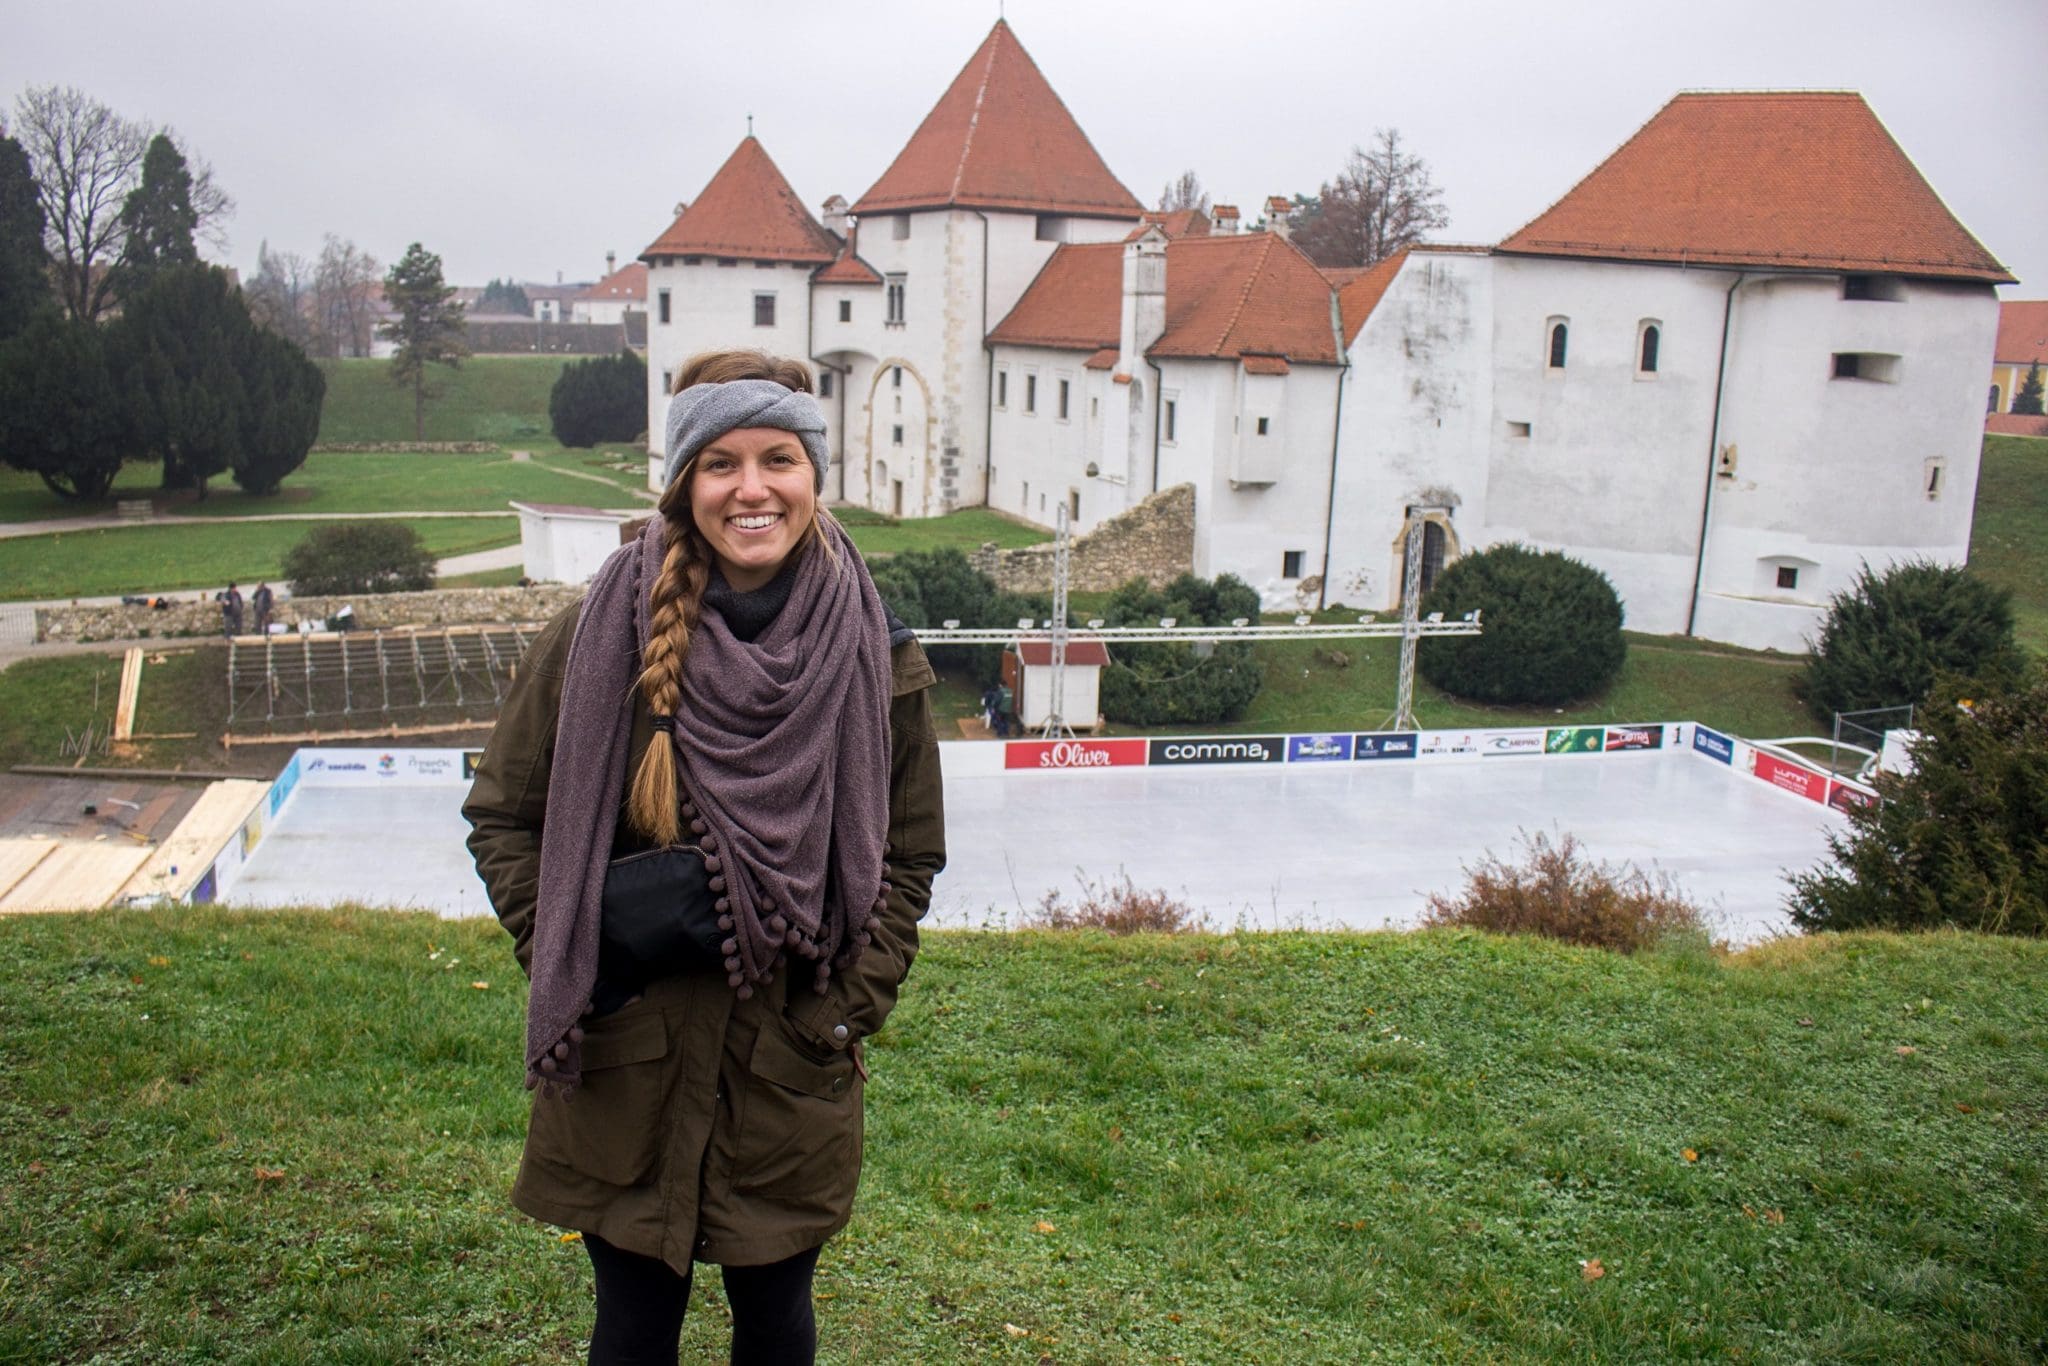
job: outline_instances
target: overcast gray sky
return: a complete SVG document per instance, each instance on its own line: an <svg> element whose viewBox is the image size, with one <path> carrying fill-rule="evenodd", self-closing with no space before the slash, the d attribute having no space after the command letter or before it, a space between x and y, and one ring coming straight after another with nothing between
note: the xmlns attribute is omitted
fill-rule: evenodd
<svg viewBox="0 0 2048 1366"><path fill-rule="evenodd" d="M327 230L349 237L388 265L413 239L442 254L450 280L595 278L608 248L628 260L663 231L675 201L692 199L755 118L755 132L813 210L832 192L858 197L879 175L997 18L997 0L781 0L740 4L639 0L370 0L313 6L290 0L98 0L90 5L1 0L0 99L44 83L74 84L128 115L174 126L238 202L224 259L250 272L260 241L313 256ZM1185 166L1251 219L1268 193L1313 192L1376 127L1395 125L1431 164L1452 216L1445 240L1496 241L1544 209L1682 88L1859 89L1960 220L2024 282L2005 297L2048 297L2048 3L2040 0L1734 0L1679 6L1644 0L1472 0L1453 6L1296 0L1202 0L1120 5L1097 0L1007 0L1008 20L1116 174L1147 204Z"/></svg>

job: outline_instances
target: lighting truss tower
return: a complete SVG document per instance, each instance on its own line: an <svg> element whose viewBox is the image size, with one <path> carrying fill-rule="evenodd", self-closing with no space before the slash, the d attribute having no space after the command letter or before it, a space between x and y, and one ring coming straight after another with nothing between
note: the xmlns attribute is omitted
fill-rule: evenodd
<svg viewBox="0 0 2048 1366"><path fill-rule="evenodd" d="M1068 604L1071 532L1068 508L1064 501L1056 509L1053 578L1053 602L1050 632L1049 687L1049 708L1041 733L1045 739L1072 738L1074 733L1064 717L1064 679L1068 638Z"/></svg>

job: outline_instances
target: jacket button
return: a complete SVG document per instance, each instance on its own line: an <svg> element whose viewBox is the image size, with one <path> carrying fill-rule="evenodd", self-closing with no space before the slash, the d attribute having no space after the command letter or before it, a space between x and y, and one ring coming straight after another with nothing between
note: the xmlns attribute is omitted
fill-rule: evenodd
<svg viewBox="0 0 2048 1366"><path fill-rule="evenodd" d="M849 1032L848 1027L843 1023L835 1026L831 1032L835 1040L842 1041L847 1039Z"/></svg>
<svg viewBox="0 0 2048 1366"><path fill-rule="evenodd" d="M842 1077L838 1077L833 1080L831 1089L835 1095L843 1093L847 1085L846 1078Z"/></svg>

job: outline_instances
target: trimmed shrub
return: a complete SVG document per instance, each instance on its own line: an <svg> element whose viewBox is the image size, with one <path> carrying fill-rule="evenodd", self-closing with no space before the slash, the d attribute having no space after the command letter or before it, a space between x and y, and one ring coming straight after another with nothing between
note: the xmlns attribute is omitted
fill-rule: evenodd
<svg viewBox="0 0 2048 1366"><path fill-rule="evenodd" d="M284 573L295 596L338 595L416 591L434 587L437 563L411 526L390 519L325 524L311 531L285 554Z"/></svg>
<svg viewBox="0 0 2048 1366"><path fill-rule="evenodd" d="M1542 552L1511 542L1463 557L1448 566L1419 606L1424 615L1440 612L1450 621L1479 610L1483 635L1425 638L1419 643L1418 670L1427 681L1451 696L1491 704L1561 704L1596 694L1614 680L1626 658L1621 600L1603 573L1560 552Z"/></svg>
<svg viewBox="0 0 2048 1366"><path fill-rule="evenodd" d="M1459 896L1430 895L1421 923L1428 927L1457 926L1497 933L1536 935L1578 945L1632 953L1678 936L1704 939L1708 933L1703 912L1664 873L1652 878L1630 864L1614 867L1590 860L1567 832L1554 844L1543 832L1520 836L1524 853L1520 863L1508 863L1489 855L1476 867L1466 869L1467 884Z"/></svg>
<svg viewBox="0 0 2048 1366"><path fill-rule="evenodd" d="M646 363L630 350L617 355L573 362L563 368L549 396L549 414L554 437L566 447L589 447L601 442L627 442L646 429L648 400Z"/></svg>
<svg viewBox="0 0 2048 1366"><path fill-rule="evenodd" d="M1866 566L1851 589L1836 596L1796 686L1815 718L1829 723L1836 713L1919 703L1928 696L1941 672L2006 681L2016 677L2023 658L2017 645L2010 591L1988 584L1962 568L1922 560L1895 565L1880 574Z"/></svg>
<svg viewBox="0 0 2048 1366"><path fill-rule="evenodd" d="M2037 661L2020 683L1944 680L1917 716L1921 736L1912 748L1913 773L1878 775L1879 804L1849 811L1850 829L1829 836L1832 864L1793 877L1788 905L1794 922L1807 931L1950 928L2039 937L2048 934L2048 667Z"/></svg>
<svg viewBox="0 0 2048 1366"><path fill-rule="evenodd" d="M970 627L1012 627L1023 616L1045 621L1050 609L1045 599L1000 591L991 578L975 569L960 550L948 548L929 551L909 551L871 563L871 573L881 598L908 625L917 630L936 628L949 619ZM1001 645L932 645L927 649L934 667L967 674L978 687L987 687L1000 677Z"/></svg>
<svg viewBox="0 0 2048 1366"><path fill-rule="evenodd" d="M1137 725L1180 725L1212 723L1237 718L1262 687L1263 677L1248 640L1202 644L1115 642L1100 681L1100 706L1108 720ZM1226 625L1238 617L1257 622L1261 603L1255 590L1228 573L1210 582L1185 574L1158 590L1135 578L1114 591L1102 615L1110 625L1151 626L1168 616L1182 625Z"/></svg>

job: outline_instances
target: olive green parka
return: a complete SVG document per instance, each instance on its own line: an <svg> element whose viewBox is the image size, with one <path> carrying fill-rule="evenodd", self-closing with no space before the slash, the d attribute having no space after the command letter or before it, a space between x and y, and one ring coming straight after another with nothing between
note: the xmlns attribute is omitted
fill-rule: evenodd
<svg viewBox="0 0 2048 1366"><path fill-rule="evenodd" d="M812 990L809 972L783 972L741 1002L718 967L656 981L637 1002L584 1024L582 1087L568 1100L536 1094L512 1203L530 1215L663 1260L682 1273L696 1260L738 1266L770 1263L821 1244L849 1219L861 1165L864 1070L859 1043L882 1027L912 963L934 878L945 863L941 776L927 693L935 678L919 644L907 638L892 648L891 769L884 876L891 887L866 951L820 995ZM578 608L572 605L545 627L522 661L463 808L478 872L528 974L541 847L560 696ZM655 735L645 701L634 691L629 774Z"/></svg>

